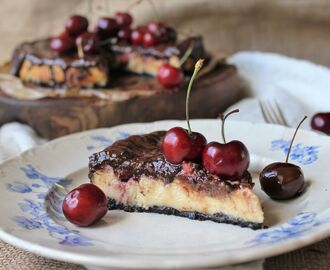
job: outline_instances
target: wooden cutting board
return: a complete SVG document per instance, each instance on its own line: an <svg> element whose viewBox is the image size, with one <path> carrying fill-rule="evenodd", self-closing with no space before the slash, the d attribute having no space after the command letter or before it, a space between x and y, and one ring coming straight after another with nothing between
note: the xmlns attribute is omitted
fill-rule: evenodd
<svg viewBox="0 0 330 270"><path fill-rule="evenodd" d="M154 78L134 75L127 75L116 80L115 93L127 97L121 99L90 97L43 98L36 100L25 100L14 98L0 88L0 125L12 121L18 121L30 125L40 136L50 139L85 130L103 127L109 127L125 123L136 122L147 122L168 119L185 119L185 111L186 84L174 91L162 90ZM224 63L219 63L212 71L198 79L195 83L191 93L190 106L190 118L215 118L230 105L242 98L242 82L239 78L235 67ZM144 95L139 95L137 89L143 89Z"/></svg>

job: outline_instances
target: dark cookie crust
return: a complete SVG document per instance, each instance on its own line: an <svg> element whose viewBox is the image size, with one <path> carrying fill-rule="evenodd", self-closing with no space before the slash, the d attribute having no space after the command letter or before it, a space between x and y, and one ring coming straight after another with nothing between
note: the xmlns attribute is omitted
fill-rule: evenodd
<svg viewBox="0 0 330 270"><path fill-rule="evenodd" d="M127 212L143 212L163 214L170 215L178 216L188 218L194 220L204 221L208 220L213 221L219 223L223 223L237 225L244 227L250 228L254 230L263 228L261 223L246 222L238 218L231 217L222 213L217 213L213 215L209 215L202 213L190 211L179 211L173 208L168 207L154 206L147 209L140 207L124 205L125 204L118 203L113 199L109 199L108 206L109 210L123 210Z"/></svg>

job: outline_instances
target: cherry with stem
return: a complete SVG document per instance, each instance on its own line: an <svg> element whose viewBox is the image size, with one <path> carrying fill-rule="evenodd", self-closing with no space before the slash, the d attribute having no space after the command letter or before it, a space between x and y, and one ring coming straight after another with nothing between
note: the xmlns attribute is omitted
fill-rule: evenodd
<svg viewBox="0 0 330 270"><path fill-rule="evenodd" d="M201 134L197 132L192 132L190 124L189 115L189 103L190 93L195 79L199 71L203 65L203 61L202 59L196 62L194 72L189 83L186 98L186 118L188 130L181 127L176 127L169 129L166 133L162 142L162 149L166 160L174 164L178 164L184 161L193 161L197 162L201 159L201 155L205 146L206 142L205 137Z"/></svg>
<svg viewBox="0 0 330 270"><path fill-rule="evenodd" d="M221 125L221 132L223 143L215 142L211 142L206 145L202 154L203 165L208 172L217 176L224 179L238 179L242 178L249 166L250 158L248 150L244 144L240 141L236 140L231 141L227 143L224 130L225 120L231 115L240 111L236 109L224 115L220 116L222 122Z"/></svg>
<svg viewBox="0 0 330 270"><path fill-rule="evenodd" d="M278 162L272 163L265 167L260 174L259 178L262 190L271 198L277 200L281 200L288 199L292 198L301 193L304 188L305 184L304 175L300 167L294 164L288 162L293 144L298 130L303 122L306 120L307 116L305 116L300 122L297 127L292 138L286 157L285 162Z"/></svg>

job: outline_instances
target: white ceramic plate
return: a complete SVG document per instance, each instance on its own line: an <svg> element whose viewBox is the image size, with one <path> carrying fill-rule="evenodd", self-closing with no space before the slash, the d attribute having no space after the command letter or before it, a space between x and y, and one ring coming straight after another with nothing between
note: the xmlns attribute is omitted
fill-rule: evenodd
<svg viewBox="0 0 330 270"><path fill-rule="evenodd" d="M154 268L188 267L186 268L217 266L244 262L275 255L295 249L322 239L330 235L330 168L330 138L307 131L299 131L289 160L302 167L309 185L305 193L296 199L279 202L272 201L261 191L256 173L254 179L256 185L254 189L260 198L264 209L266 219L265 223L269 228L256 231L231 225L219 224L207 221L194 221L179 217L145 213L127 213L120 211L109 211L103 221L93 227L87 228L79 228L67 222L63 217L61 210L63 194L59 188L54 188L53 183L58 182L70 189L88 181L87 172L88 157L94 152L101 150L116 140L132 134L141 134L156 130L163 130L177 125L185 126L185 122L175 121L164 121L146 124L130 124L107 129L94 130L64 137L28 151L16 158L5 162L0 167L0 238L14 245L44 256L65 261L101 267ZM227 140L238 139L246 144L252 156L250 171L258 172L271 161L284 161L293 130L279 126L227 121L226 134ZM210 140L220 140L220 122L216 120L194 120L192 124L193 129L203 133Z"/></svg>

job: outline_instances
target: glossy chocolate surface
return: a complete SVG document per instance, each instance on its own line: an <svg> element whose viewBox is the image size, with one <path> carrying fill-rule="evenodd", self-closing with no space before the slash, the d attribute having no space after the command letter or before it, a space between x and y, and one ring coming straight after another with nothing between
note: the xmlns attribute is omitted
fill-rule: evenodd
<svg viewBox="0 0 330 270"><path fill-rule="evenodd" d="M189 182L193 186L195 190L202 191L206 191L214 195L242 187L253 188L253 183L250 175L247 171L241 179L225 180L210 174L204 169L200 163L188 162L184 162L180 164L173 164L167 161L164 156L161 149L161 143L166 131L159 131L144 135L135 135L123 140L118 141L102 151L94 154L90 157L89 168L90 179L95 171L105 169L110 165L117 177L122 181L127 181L130 179L138 180L143 175L157 179L160 179L166 183L170 183L176 177Z"/></svg>
<svg viewBox="0 0 330 270"><path fill-rule="evenodd" d="M303 173L300 167L290 163L277 162L271 164L264 168L260 175L260 181L262 189L273 199L281 200L285 199L289 199L301 193L303 189L305 184L304 177Z"/></svg>

